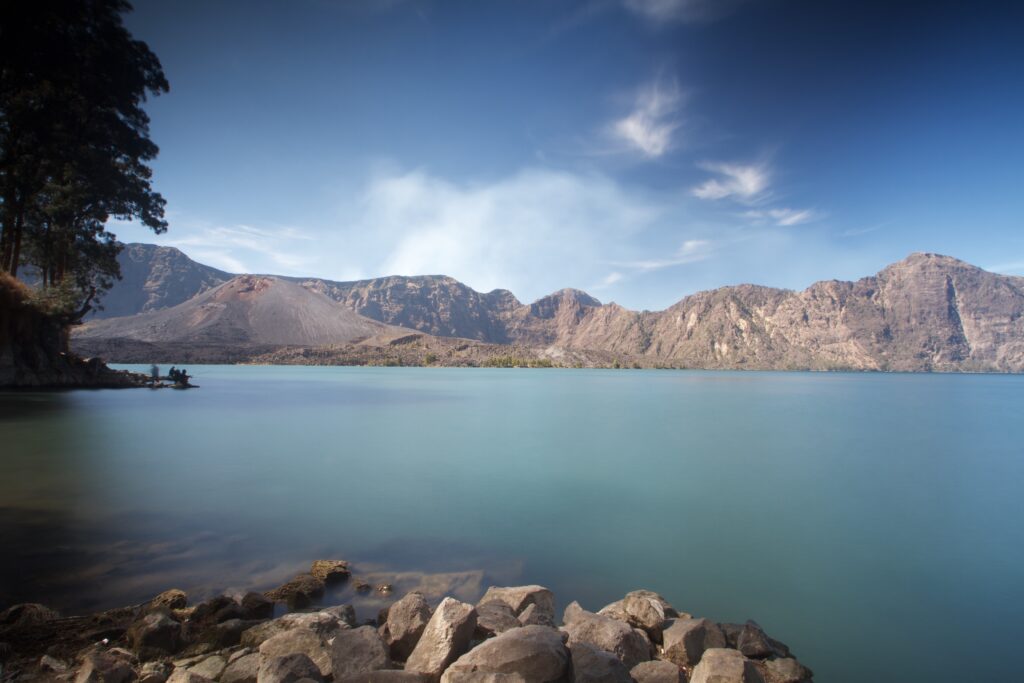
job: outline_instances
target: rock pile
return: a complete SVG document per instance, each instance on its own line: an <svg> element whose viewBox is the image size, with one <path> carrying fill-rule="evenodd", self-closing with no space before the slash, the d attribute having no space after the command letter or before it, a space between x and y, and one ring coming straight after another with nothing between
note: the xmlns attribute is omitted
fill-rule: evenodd
<svg viewBox="0 0 1024 683"><path fill-rule="evenodd" d="M662 597L650 591L636 591L594 613L574 602L567 606L557 627L554 594L540 586L490 588L475 606L446 596L433 610L420 593L408 593L381 612L377 619L359 624L350 605L273 616L274 602L308 606L325 582L348 578L347 564L317 562L311 571L264 595L251 593L239 600L223 596L189 607L182 591L169 591L131 612L123 627L108 625L109 637L70 653L54 647L7 670L4 681L34 680L101 683L303 683L333 681L337 683L744 683L799 683L811 680L812 672L798 662L784 644L768 636L757 623L722 624L677 611ZM61 621L55 613L40 606L16 606L0 615L0 640L21 634ZM5 656L13 663L17 652Z"/></svg>

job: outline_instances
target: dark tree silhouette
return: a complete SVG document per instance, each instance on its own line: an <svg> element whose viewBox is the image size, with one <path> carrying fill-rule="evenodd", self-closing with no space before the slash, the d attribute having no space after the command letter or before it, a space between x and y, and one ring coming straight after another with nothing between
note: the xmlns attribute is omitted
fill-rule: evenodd
<svg viewBox="0 0 1024 683"><path fill-rule="evenodd" d="M159 233L166 231L163 197L152 189L149 163L159 150L149 138L149 119L142 106L148 94L165 93L169 88L160 63L145 43L134 39L122 23L122 14L131 10L130 4L121 0L32 0L0 3L0 263L0 271L17 276L21 266L28 266L70 323L80 319L89 311L96 294L109 288L120 273L116 258L121 248L104 224L112 217L139 221Z"/></svg>

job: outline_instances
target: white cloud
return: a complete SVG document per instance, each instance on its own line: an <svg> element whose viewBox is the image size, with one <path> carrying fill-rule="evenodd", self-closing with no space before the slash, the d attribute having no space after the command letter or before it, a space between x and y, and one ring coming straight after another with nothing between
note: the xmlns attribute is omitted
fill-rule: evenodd
<svg viewBox="0 0 1024 683"><path fill-rule="evenodd" d="M622 0L625 7L656 23L707 21L717 19L729 14L746 0Z"/></svg>
<svg viewBox="0 0 1024 683"><path fill-rule="evenodd" d="M712 178L693 188L690 193L701 199L714 200L729 198L741 201L751 201L761 198L768 188L771 174L767 166L760 164L744 164L709 162L700 165L705 170L717 174L719 178Z"/></svg>
<svg viewBox="0 0 1024 683"><path fill-rule="evenodd" d="M818 220L823 217L820 213L812 209L773 208L764 210L753 210L742 214L758 222L769 221L780 227L790 227Z"/></svg>
<svg viewBox="0 0 1024 683"><path fill-rule="evenodd" d="M627 116L614 122L611 127L611 132L614 137L623 142L631 149L637 151L650 158L655 158L663 155L672 148L674 134L681 124L678 114L683 99L678 84L674 81L667 85L663 84L660 79L641 88L637 94L632 112Z"/></svg>
<svg viewBox="0 0 1024 683"><path fill-rule="evenodd" d="M658 223L663 207L640 192L625 187L604 176L531 169L485 184L460 184L419 171L384 175L372 180L354 209L356 219L339 240L338 252L351 254L352 261L368 266L374 275L448 274L482 292L504 287L529 300L567 286L585 287L605 276L603 262L629 242L631 236ZM379 258L375 268L369 258Z"/></svg>
<svg viewBox="0 0 1024 683"><path fill-rule="evenodd" d="M235 273L253 272L247 264L257 264L256 271L290 275L305 274L303 269L312 263L313 259L308 252L308 242L314 239L303 231L293 227L259 228L242 224L226 226L186 219L175 220L173 232L154 240L163 245L176 247L187 253L193 259Z"/></svg>

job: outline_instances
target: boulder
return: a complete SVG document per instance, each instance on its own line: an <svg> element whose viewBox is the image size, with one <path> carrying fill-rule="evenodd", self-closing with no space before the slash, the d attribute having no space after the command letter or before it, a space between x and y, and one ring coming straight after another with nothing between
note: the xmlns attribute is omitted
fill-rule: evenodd
<svg viewBox="0 0 1024 683"><path fill-rule="evenodd" d="M249 592L244 595L240 603L241 607L246 619L253 620L261 620L273 618L274 608L274 603L261 593L253 592Z"/></svg>
<svg viewBox="0 0 1024 683"><path fill-rule="evenodd" d="M187 668L190 673L197 674L211 680L217 680L225 670L227 666L227 660L222 655L212 655Z"/></svg>
<svg viewBox="0 0 1024 683"><path fill-rule="evenodd" d="M628 593L621 603L622 609L626 616L628 623L647 632L655 643L660 643L663 628L667 619L675 618L680 615L666 600L656 593L644 590L639 590Z"/></svg>
<svg viewBox="0 0 1024 683"><path fill-rule="evenodd" d="M386 620L382 622L380 633L389 649L390 657L396 661L405 661L412 652L431 617L430 608L422 594L413 591L388 607Z"/></svg>
<svg viewBox="0 0 1024 683"><path fill-rule="evenodd" d="M610 653L596 648L586 643L576 643L570 647L572 667L572 683L632 683L630 672L618 658Z"/></svg>
<svg viewBox="0 0 1024 683"><path fill-rule="evenodd" d="M743 655L749 658L766 658L776 653L767 636L761 627L755 621L747 621L738 635L736 647Z"/></svg>
<svg viewBox="0 0 1024 683"><path fill-rule="evenodd" d="M305 654L298 652L294 653L270 657L262 661L259 669L257 679L259 683L298 683L304 680L318 681L322 682L324 678L322 673L314 662Z"/></svg>
<svg viewBox="0 0 1024 683"><path fill-rule="evenodd" d="M450 665L441 678L442 683L450 683L454 680L461 680L458 674L471 673L496 674L511 674L520 676L523 680L542 683L561 680L568 668L569 656L560 633L553 628L541 626L525 626L506 631L495 637L484 642L463 655Z"/></svg>
<svg viewBox="0 0 1024 683"><path fill-rule="evenodd" d="M398 670L380 670L347 676L340 679L336 679L334 683L428 683L429 679L421 674L413 672Z"/></svg>
<svg viewBox="0 0 1024 683"><path fill-rule="evenodd" d="M670 662L662 660L652 660L637 665L629 672L636 683L686 683L685 673L676 665Z"/></svg>
<svg viewBox="0 0 1024 683"><path fill-rule="evenodd" d="M291 580L279 587L264 593L265 597L275 602L285 602L291 610L303 609L311 605L323 596L325 583L311 574L299 574Z"/></svg>
<svg viewBox="0 0 1024 683"><path fill-rule="evenodd" d="M262 622L249 620L232 619L224 622L211 624L200 632L198 639L201 642L210 644L215 649L222 649L239 644L242 634L252 627Z"/></svg>
<svg viewBox="0 0 1024 683"><path fill-rule="evenodd" d="M261 670L266 662L274 658L299 653L308 657L316 666L322 675L328 677L332 675L332 665L330 653L323 638L315 632L307 628L294 628L277 634L264 641L259 647Z"/></svg>
<svg viewBox="0 0 1024 683"><path fill-rule="evenodd" d="M69 668L68 664L61 660L47 654L44 654L40 659L38 665L41 670L61 674L67 672Z"/></svg>
<svg viewBox="0 0 1024 683"><path fill-rule="evenodd" d="M334 678L340 680L347 676L392 668L387 646L374 627L364 626L358 628L337 632L329 648Z"/></svg>
<svg viewBox="0 0 1024 683"><path fill-rule="evenodd" d="M349 628L350 624L344 621L334 612L327 610L317 611L319 612L285 614L277 620L286 631L295 628L307 628L326 638L331 636L341 630Z"/></svg>
<svg viewBox="0 0 1024 683"><path fill-rule="evenodd" d="M523 625L516 616L511 607L502 602L493 601L477 605L477 619L476 638L481 640L492 637L513 628L517 628ZM536 606L530 605L531 609Z"/></svg>
<svg viewBox="0 0 1024 683"><path fill-rule="evenodd" d="M166 683L213 683L212 679L207 678L201 675L185 669L176 669L167 680Z"/></svg>
<svg viewBox="0 0 1024 683"><path fill-rule="evenodd" d="M228 665L219 679L220 683L257 683L260 660L259 654L254 652L249 652L239 657L229 660Z"/></svg>
<svg viewBox="0 0 1024 683"><path fill-rule="evenodd" d="M406 663L406 670L424 674L435 682L450 664L467 651L476 626L476 612L473 606L448 597L438 605Z"/></svg>
<svg viewBox="0 0 1024 683"><path fill-rule="evenodd" d="M445 679L446 683L534 683L520 674L506 673L478 672L453 672L447 675Z"/></svg>
<svg viewBox="0 0 1024 683"><path fill-rule="evenodd" d="M700 661L704 651L710 648L726 648L726 638L717 624L706 619L671 619L663 631L662 658L682 667L693 667Z"/></svg>
<svg viewBox="0 0 1024 683"><path fill-rule="evenodd" d="M694 668L690 677L690 683L765 683L756 665L751 661L747 659L737 650L724 648L711 648L705 651L699 663Z"/></svg>
<svg viewBox="0 0 1024 683"><path fill-rule="evenodd" d="M495 601L504 603L510 607L517 616L530 604L537 605L536 609L549 616L553 622L555 603L553 592L539 585L530 585L515 587L489 587L478 603L480 605Z"/></svg>
<svg viewBox="0 0 1024 683"><path fill-rule="evenodd" d="M347 580L350 575L348 562L340 560L315 560L311 566L310 575L327 585Z"/></svg>
<svg viewBox="0 0 1024 683"><path fill-rule="evenodd" d="M353 627L357 626L355 610L352 605L344 604L321 610L321 613L327 614L336 618L343 624Z"/></svg>
<svg viewBox="0 0 1024 683"><path fill-rule="evenodd" d="M766 683L805 683L811 681L813 677L813 672L793 658L779 658L767 660L762 663L762 669Z"/></svg>
<svg viewBox="0 0 1024 683"><path fill-rule="evenodd" d="M598 649L611 653L617 657L629 668L651 658L651 643L644 632L633 628L626 623L610 617L596 614L587 611L574 601L566 609L563 616L563 631L568 634L568 642L571 647L578 643L588 644Z"/></svg>
<svg viewBox="0 0 1024 683"><path fill-rule="evenodd" d="M138 683L165 683L171 672L171 666L164 662L147 662L141 667L139 672Z"/></svg>
<svg viewBox="0 0 1024 683"><path fill-rule="evenodd" d="M92 650L85 655L74 679L74 683L127 683L136 679L135 673L129 662L122 658L117 657L109 653L98 650Z"/></svg>
<svg viewBox="0 0 1024 683"><path fill-rule="evenodd" d="M221 595L203 602L196 606L189 619L191 623L203 624L218 623L234 619L243 619L245 615L241 605L231 597Z"/></svg>
<svg viewBox="0 0 1024 683"><path fill-rule="evenodd" d="M288 627L279 620L266 621L249 628L242 633L240 637L240 644L245 647L253 648L257 648L265 641L273 636L288 630Z"/></svg>
<svg viewBox="0 0 1024 683"><path fill-rule="evenodd" d="M169 616L165 611L157 611L146 614L132 623L127 632L127 638L133 650L143 659L152 659L172 654L178 651L182 644L182 629L180 624Z"/></svg>
<svg viewBox="0 0 1024 683"><path fill-rule="evenodd" d="M531 602L517 617L521 625L525 626L530 625L537 625L554 627L554 616Z"/></svg>
<svg viewBox="0 0 1024 683"><path fill-rule="evenodd" d="M184 609L187 605L187 594L183 591L179 589L170 589L159 594L150 601L147 606L148 609L156 609L163 608L173 610Z"/></svg>
<svg viewBox="0 0 1024 683"><path fill-rule="evenodd" d="M629 617L625 610L623 600L619 600L605 606L598 611L597 614L614 618L624 622L629 622Z"/></svg>

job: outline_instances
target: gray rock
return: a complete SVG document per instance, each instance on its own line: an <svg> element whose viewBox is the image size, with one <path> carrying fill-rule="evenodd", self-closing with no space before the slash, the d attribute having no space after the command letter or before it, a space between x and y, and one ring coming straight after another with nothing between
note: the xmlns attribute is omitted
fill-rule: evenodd
<svg viewBox="0 0 1024 683"><path fill-rule="evenodd" d="M260 663L260 658L258 653L250 652L234 659L229 659L229 663L220 678L220 683L256 683L257 681Z"/></svg>
<svg viewBox="0 0 1024 683"><path fill-rule="evenodd" d="M737 637L737 644L736 648L745 656L749 658L765 658L775 653L774 649L770 643L768 637L760 626L755 621L747 621Z"/></svg>
<svg viewBox="0 0 1024 683"><path fill-rule="evenodd" d="M94 650L85 655L74 679L74 683L126 683L135 679L135 673L131 665L123 659L114 656L108 653Z"/></svg>
<svg viewBox="0 0 1024 683"><path fill-rule="evenodd" d="M517 628L523 625L509 606L502 602L493 601L477 605L477 621L476 638L481 640L492 637L513 628ZM531 604L530 609L536 606Z"/></svg>
<svg viewBox="0 0 1024 683"><path fill-rule="evenodd" d="M207 678L199 674L186 670L176 669L168 678L166 683L213 683L212 679Z"/></svg>
<svg viewBox="0 0 1024 683"><path fill-rule="evenodd" d="M225 670L227 666L227 662L226 658L220 655L212 655L189 667L188 671L212 680L217 680Z"/></svg>
<svg viewBox="0 0 1024 683"><path fill-rule="evenodd" d="M476 612L473 606L458 601L447 596L438 606L425 628L416 646L406 662L406 670L424 674L432 680L437 680L449 665L467 651L476 626Z"/></svg>
<svg viewBox="0 0 1024 683"><path fill-rule="evenodd" d="M645 631L655 643L661 643L661 636L666 620L679 617L678 613L666 600L656 593L644 590L640 590L627 593L621 604L627 619L630 624Z"/></svg>
<svg viewBox="0 0 1024 683"><path fill-rule="evenodd" d="M717 624L704 618L696 619L671 619L663 632L662 658L684 667L693 667L700 661L703 654L709 648L726 648L726 639Z"/></svg>
<svg viewBox="0 0 1024 683"><path fill-rule="evenodd" d="M133 650L142 658L151 659L172 654L178 651L182 643L182 626L163 611L156 611L145 615L131 624L127 632L127 638Z"/></svg>
<svg viewBox="0 0 1024 683"><path fill-rule="evenodd" d="M489 587L478 603L480 605L494 601L502 602L508 605L518 617L529 604L537 605L536 609L547 615L553 620L555 602L553 593L548 589L538 585L530 585L515 587Z"/></svg>
<svg viewBox="0 0 1024 683"><path fill-rule="evenodd" d="M572 667L572 683L632 683L630 672L618 658L610 653L596 648L586 643L576 643L570 647Z"/></svg>
<svg viewBox="0 0 1024 683"><path fill-rule="evenodd" d="M653 660L636 665L630 672L632 678L638 683L686 683L685 673L676 665L670 662L662 660Z"/></svg>
<svg viewBox="0 0 1024 683"><path fill-rule="evenodd" d="M213 623L218 623L234 619L244 618L245 614L240 604L231 597L222 595L212 598L197 605L191 615L189 621L195 624L206 625Z"/></svg>
<svg viewBox="0 0 1024 683"><path fill-rule="evenodd" d="M352 605L344 604L323 609L320 613L325 613L338 619L341 623L346 624L351 627L357 626L355 610Z"/></svg>
<svg viewBox="0 0 1024 683"><path fill-rule="evenodd" d="M428 683L429 679L425 676L421 674L413 672L398 670L379 670L344 677L340 679L336 679L334 683Z"/></svg>
<svg viewBox="0 0 1024 683"><path fill-rule="evenodd" d="M540 683L560 680L568 670L569 654L558 631L550 627L538 626L526 626L509 630L480 644L451 664L441 678L442 683L451 683L455 680L461 680L458 675L470 673L519 675L524 680Z"/></svg>
<svg viewBox="0 0 1024 683"><path fill-rule="evenodd" d="M392 668L387 646L374 627L366 626L338 632L329 647L333 676L337 679L352 675Z"/></svg>
<svg viewBox="0 0 1024 683"><path fill-rule="evenodd" d="M629 668L651 658L651 643L644 632L633 628L626 623L607 616L595 614L582 609L577 602L572 602L566 609L563 616L563 631L568 634L568 640L570 647L578 643L585 643L615 655Z"/></svg>
<svg viewBox="0 0 1024 683"><path fill-rule="evenodd" d="M284 630L290 630L296 628L308 628L325 638L329 638L339 631L349 628L350 624L342 620L337 613L329 610L322 610L317 612L287 614L277 619Z"/></svg>
<svg viewBox="0 0 1024 683"><path fill-rule="evenodd" d="M164 662L147 662L141 668L139 674L138 683L165 683L171 672L171 666Z"/></svg>
<svg viewBox="0 0 1024 683"><path fill-rule="evenodd" d="M288 627L278 619L261 623L248 629L241 634L240 639L240 644L245 647L253 648L257 648L265 641L273 636L288 630Z"/></svg>
<svg viewBox="0 0 1024 683"><path fill-rule="evenodd" d="M294 628L277 634L264 641L259 647L259 651L262 670L264 664L274 658L299 653L306 655L316 666L322 675L328 677L332 675L332 665L330 653L324 641L320 635L307 628Z"/></svg>
<svg viewBox="0 0 1024 683"><path fill-rule="evenodd" d="M765 683L756 665L751 661L747 659L737 650L722 648L712 648L705 651L701 660L693 669L690 679L690 683Z"/></svg>
<svg viewBox="0 0 1024 683"><path fill-rule="evenodd" d="M447 674L446 683L534 683L520 674L481 672L455 672Z"/></svg>
<svg viewBox="0 0 1024 683"><path fill-rule="evenodd" d="M270 657L262 661L258 673L257 679L258 683L297 683L307 679L313 681L323 681L324 677L314 662L304 653L294 653Z"/></svg>
<svg viewBox="0 0 1024 683"><path fill-rule="evenodd" d="M68 664L61 660L46 654L43 654L39 661L39 668L45 671L50 671L56 673L63 673L67 671L69 667Z"/></svg>
<svg viewBox="0 0 1024 683"><path fill-rule="evenodd" d="M521 625L525 626L532 625L536 625L554 627L554 616L536 605L531 603L518 615L518 619Z"/></svg>
<svg viewBox="0 0 1024 683"><path fill-rule="evenodd" d="M767 683L805 683L811 681L813 677L813 672L793 658L768 659L762 663L762 669Z"/></svg>
<svg viewBox="0 0 1024 683"><path fill-rule="evenodd" d="M221 623L212 624L203 630L198 637L198 641L211 644L215 649L222 649L238 645L243 633L261 622L250 620L232 619Z"/></svg>
<svg viewBox="0 0 1024 683"><path fill-rule="evenodd" d="M430 608L422 594L413 591L388 607L387 618L382 624L380 632L389 649L390 655L395 661L405 661L411 654L431 617Z"/></svg>
<svg viewBox="0 0 1024 683"><path fill-rule="evenodd" d="M625 610L623 600L619 600L605 606L598 611L597 614L617 619L624 622L629 622L629 617Z"/></svg>

